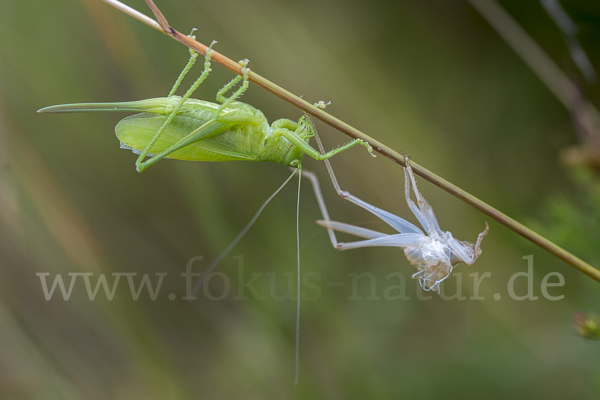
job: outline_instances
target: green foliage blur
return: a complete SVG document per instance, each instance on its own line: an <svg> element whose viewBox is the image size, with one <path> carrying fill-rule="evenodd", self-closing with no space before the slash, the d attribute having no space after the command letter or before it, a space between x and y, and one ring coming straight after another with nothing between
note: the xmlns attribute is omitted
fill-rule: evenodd
<svg viewBox="0 0 600 400"><path fill-rule="evenodd" d="M398 248L369 248L338 252L331 247L326 232L313 222L321 217L309 184L302 183L300 225L303 284L300 347L300 384L294 387L296 184L290 184L277 196L192 302L186 299L186 266L200 273L241 230L261 204L290 174L281 164L203 163L163 160L139 175L134 168L135 155L120 148L113 129L123 114L41 115L36 110L52 104L132 100L165 96L189 57L184 46L97 0L61 0L41 2L2 0L0 4L0 399L470 399L597 399L600 395L600 346L579 337L572 321L577 312L600 312L600 284L422 179L419 187L437 214L442 227L460 239L474 241L487 220L491 227L476 265L459 265L444 285L445 298L433 292L418 298L418 283L409 277L415 271ZM332 100L328 111L518 220L527 223L578 256L600 268L598 172L587 166L567 167L560 156L566 149L581 145L569 111L467 2L438 0L373 2L328 0L225 0L217 1L155 1L174 28L187 33L195 26L197 39L234 59L248 58L256 72L312 102ZM343 190L416 223L404 201L402 168L381 157L373 159L358 146L332 160ZM561 33L537 1L504 0L500 2L572 79L580 84L593 103L600 106L600 85L584 83L573 64ZM580 28L579 38L593 65L600 69L600 7L596 1L565 0L560 2ZM336 197L322 164L306 159L304 167L318 173L332 218L388 232L383 222ZM242 99L262 110L269 119L300 118L301 112L253 84ZM217 64L194 97L211 100L232 74ZM112 285L116 273L121 278L111 301L100 287L93 301L86 293L86 277L94 288L101 275ZM46 300L41 282L51 284L60 273L67 289L74 278L70 300L64 301L57 286L51 300ZM127 283L139 286L145 273L153 286L163 279L154 301L145 287L135 301ZM528 255L534 255L531 281L522 275L513 280L515 295L525 297L531 283L533 300L517 300L507 291L514 273L528 273ZM318 122L327 149L349 138ZM128 0L127 4L150 15L143 0ZM543 283L557 283L559 273L565 286L548 286L544 297Z"/></svg>

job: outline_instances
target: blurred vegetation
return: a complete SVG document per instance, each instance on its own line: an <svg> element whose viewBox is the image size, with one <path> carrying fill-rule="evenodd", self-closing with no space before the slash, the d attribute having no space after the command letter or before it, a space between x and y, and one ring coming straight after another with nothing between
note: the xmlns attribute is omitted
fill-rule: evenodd
<svg viewBox="0 0 600 400"><path fill-rule="evenodd" d="M575 314L575 323L577 332L581 337L592 340L600 340L600 325L598 319L594 314L586 315L582 313Z"/></svg>
<svg viewBox="0 0 600 400"><path fill-rule="evenodd" d="M576 193L575 198L570 198L564 195L558 195L550 199L546 208L542 213L542 223L533 224L550 239L564 246L588 261L593 265L600 265L600 252L598 247L600 242L600 180L596 174L585 167L573 167L572 175Z"/></svg>
<svg viewBox="0 0 600 400"><path fill-rule="evenodd" d="M418 300L412 268L398 248L376 248L336 252L314 220L320 215L309 185L303 185L301 210L302 272L318 274L320 294L302 302L300 385L293 387L295 302L287 287L295 271L295 185L290 185L271 203L254 226L218 269L231 282L231 293L222 300L212 300L201 291L198 301L184 301L186 264L195 256L205 257L193 265L198 273L232 240L266 198L288 176L288 170L276 164L197 163L163 160L140 175L134 169L135 154L119 149L113 128L123 114L38 115L36 109L58 103L130 100L165 96L189 56L185 47L96 0L63 0L48 2L1 1L0 12L0 399L100 399L429 398L596 399L600 390L599 343L578 338L572 320L576 312L599 312L600 285L491 220L482 255L474 266L459 265L444 291L451 296L461 280L465 296L474 295L469 274L491 272L479 287L482 300ZM197 26L197 38L205 43L218 39L217 50L234 59L250 58L250 68L294 93L305 93L309 101L332 100L329 111L518 220L535 222L556 242L599 268L598 224L599 206L597 172L574 172L560 161L563 150L581 144L569 113L468 3L437 0L402 2L255 0L189 1L156 2L172 25L183 33ZM412 220L403 198L402 169L380 157L372 160L362 149L353 149L332 160L342 187L371 203ZM93 273L92 286L100 274L127 273L148 274L155 284L157 273L166 273L158 297L153 301L146 291L133 301L124 275L111 302L102 291L91 301L79 276L69 302L56 295L46 302L37 273L62 274ZM502 4L571 77L578 77L559 30L538 2L503 0ZM424 181L419 187L436 211L442 227L462 240L474 240L486 220L480 213ZM594 1L562 0L562 5L580 28L579 39L594 66L600 66L600 6ZM323 165L306 159L305 167L318 172L333 219L384 229L373 217L341 201L330 188ZM253 85L242 99L265 112L270 121L283 117L298 120L301 112ZM513 301L506 292L512 274L527 271L525 256L533 254L535 300ZM210 100L232 74L216 65L195 97ZM385 300L386 277L399 271L406 277L407 300ZM543 298L540 287L546 273L562 273L566 286L547 289L558 301ZM327 148L348 138L320 124ZM367 272L376 278L376 295L364 278L353 291L352 276ZM255 273L257 297L246 288L246 299L236 298L240 283L247 283ZM215 295L223 292L223 280L215 276L204 289ZM593 104L600 104L598 83L584 86ZM515 293L527 293L526 278L517 278ZM128 4L149 14L143 0L129 0Z"/></svg>

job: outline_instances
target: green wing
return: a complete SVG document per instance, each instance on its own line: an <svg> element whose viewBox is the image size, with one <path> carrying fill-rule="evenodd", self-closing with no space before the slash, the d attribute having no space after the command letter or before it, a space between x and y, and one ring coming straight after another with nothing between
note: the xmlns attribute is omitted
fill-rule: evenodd
<svg viewBox="0 0 600 400"><path fill-rule="evenodd" d="M255 158L256 154L252 147L247 145L245 140L239 140L240 133L244 131L234 126L215 121L207 126L203 135L208 137L192 143L168 155L167 158L197 161L224 161L251 160ZM120 121L115 128L116 135L123 144L135 150L142 151L165 121L167 116L157 114L143 113L127 117ZM158 153L171 146L181 139L202 126L205 121L200 121L196 118L181 116L176 116L151 149L151 153Z"/></svg>

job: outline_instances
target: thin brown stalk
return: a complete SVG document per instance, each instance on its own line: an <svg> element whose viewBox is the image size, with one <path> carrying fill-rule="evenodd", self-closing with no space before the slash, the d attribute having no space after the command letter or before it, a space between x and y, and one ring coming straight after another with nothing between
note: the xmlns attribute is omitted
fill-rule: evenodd
<svg viewBox="0 0 600 400"><path fill-rule="evenodd" d="M416 163L411 161L412 168L415 173L463 201L512 230L599 282L600 282L600 272L589 264L518 222L465 191ZM404 166L404 156L398 152L333 116L329 114L254 72L250 72L249 80L307 113L310 114L352 138L359 138L370 144L375 151L400 165ZM201 54L205 55L207 46L173 29L159 11L160 24L135 10L121 3L117 0L103 0L131 16L162 32ZM212 60L237 74L241 75L241 66L236 62L215 51ZM153 10L158 11L152 0L146 0Z"/></svg>

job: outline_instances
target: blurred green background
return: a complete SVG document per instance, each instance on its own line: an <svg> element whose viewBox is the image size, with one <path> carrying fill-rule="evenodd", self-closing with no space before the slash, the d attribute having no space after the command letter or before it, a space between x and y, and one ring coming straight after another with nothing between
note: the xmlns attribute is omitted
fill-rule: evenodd
<svg viewBox="0 0 600 400"><path fill-rule="evenodd" d="M223 300L212 300L201 291L198 301L186 302L184 273L190 258L204 256L193 268L198 273L224 249L290 171L278 164L202 163L164 160L138 175L131 152L119 149L113 128L124 114L36 115L37 108L63 103L135 100L166 95L189 55L182 45L97 0L63 0L48 2L1 1L0 9L0 399L362 399L495 398L594 399L600 396L600 346L577 337L572 324L575 312L600 312L600 285L424 180L418 182L443 226L461 240L474 240L488 220L491 229L483 244L483 254L474 266L459 265L444 289L451 296L461 278L463 296L473 296L472 273L492 273L480 285L481 300L445 300L434 293L429 300L418 300L414 271L398 248L369 248L337 253L314 220L321 218L309 184L303 183L301 215L302 270L319 289L306 286L301 318L300 385L293 387L295 306L292 276L295 272L295 183L286 187L217 270L225 275L210 280L206 293L218 297L231 284ZM215 49L234 59L250 58L251 69L310 101L333 100L328 111L522 222L541 229L563 246L600 268L598 175L591 169L565 167L559 154L579 143L570 114L467 2L438 0L381 2L320 0L233 0L211 1L172 0L156 2L174 28L186 33L195 26L200 42L219 41ZM357 147L332 160L342 187L371 203L414 221L403 198L403 169L381 157L374 159ZM537 1L502 0L502 4L568 74L584 86L593 103L600 104L599 84L585 85L577 74L559 30ZM137 287L145 273L156 286L157 273L166 274L155 301L145 291L134 301L123 275L111 302L101 290L92 302L79 275L68 302L57 292L47 302L37 273L48 273L49 285L61 273L68 287L70 273L92 273L92 287L100 274L130 273ZM600 7L596 1L562 0L563 5L581 29L581 43L595 66L600 66ZM317 172L334 219L388 231L379 220L335 196L322 164L306 158L304 167ZM270 121L283 117L297 120L302 112L252 84L242 100L262 110ZM511 299L506 288L513 273L527 271L527 255L533 255L533 301ZM209 101L232 74L217 64L195 96ZM559 301L545 300L540 289L545 274L560 272L566 285L548 289ZM399 271L406 279L406 300L384 298ZM319 129L329 149L348 138L319 122ZM520 276L514 285L519 296L527 292L527 280ZM239 285L254 278L255 296L247 286L240 300ZM150 15L142 0L129 0L128 4ZM362 277L354 288L352 278L367 271L374 281Z"/></svg>

